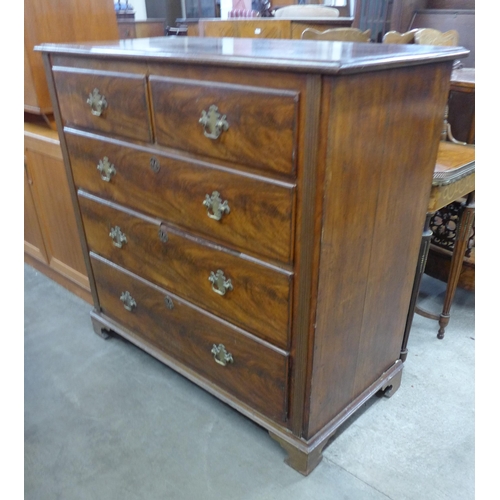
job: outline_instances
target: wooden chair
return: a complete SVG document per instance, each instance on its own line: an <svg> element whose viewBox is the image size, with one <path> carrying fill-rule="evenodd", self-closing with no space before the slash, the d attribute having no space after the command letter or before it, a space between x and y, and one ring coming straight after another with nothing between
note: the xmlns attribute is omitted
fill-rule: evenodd
<svg viewBox="0 0 500 500"><path fill-rule="evenodd" d="M405 33L401 33L396 31L390 31L385 34L382 39L382 43L389 44L411 44L415 43L415 34L418 29L414 29Z"/></svg>
<svg viewBox="0 0 500 500"><path fill-rule="evenodd" d="M396 31L390 31L385 34L382 39L382 43L399 44L410 44L429 45L452 46L458 46L458 32L455 30L451 30L444 32L435 29L427 28L416 28L402 34Z"/></svg>
<svg viewBox="0 0 500 500"><path fill-rule="evenodd" d="M414 34L415 44L424 45L454 46L458 46L458 32L455 30L451 30L444 32L435 29L429 28L423 28L421 29L417 29Z"/></svg>
<svg viewBox="0 0 500 500"><path fill-rule="evenodd" d="M362 31L356 28L334 28L321 32L311 28L307 28L302 32L301 37L302 40L319 40L336 41L359 42L367 43L371 41L370 38L371 30Z"/></svg>

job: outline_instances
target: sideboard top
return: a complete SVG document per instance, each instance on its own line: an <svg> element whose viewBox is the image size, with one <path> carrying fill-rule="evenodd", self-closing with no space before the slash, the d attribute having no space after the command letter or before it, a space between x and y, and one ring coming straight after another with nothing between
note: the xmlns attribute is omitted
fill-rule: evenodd
<svg viewBox="0 0 500 500"><path fill-rule="evenodd" d="M158 37L121 40L112 42L71 44L43 44L34 48L42 52L114 59L118 57L134 60L150 61L167 60L171 62L188 62L192 64L204 64L208 63L242 67L283 69L304 72L314 72L334 74L355 73L395 67L425 64L440 61L453 60L466 57L470 51L462 47L446 47L415 45L396 45L376 43L362 43L277 39L214 38L202 37Z"/></svg>

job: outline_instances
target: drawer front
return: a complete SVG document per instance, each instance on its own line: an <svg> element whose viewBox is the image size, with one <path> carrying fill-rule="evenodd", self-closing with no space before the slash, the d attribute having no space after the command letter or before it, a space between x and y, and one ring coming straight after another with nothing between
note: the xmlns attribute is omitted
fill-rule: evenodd
<svg viewBox="0 0 500 500"><path fill-rule="evenodd" d="M158 144L210 157L291 175L295 170L297 116L298 110L298 92L283 90L277 90L213 82L206 82L164 77L150 76L150 84L155 132Z"/></svg>
<svg viewBox="0 0 500 500"><path fill-rule="evenodd" d="M292 262L293 215L295 190L294 185L269 181L263 178L246 175L198 162L188 162L172 157L158 155L156 151L127 147L121 144L66 132L66 142L70 153L73 173L76 185L90 192L145 213L164 219L213 239L221 241L243 251L284 262ZM104 180L96 166L107 157L108 170L113 165L108 181Z"/></svg>
<svg viewBox="0 0 500 500"><path fill-rule="evenodd" d="M80 191L79 200L87 240L90 250L192 302L210 312L282 348L288 347L289 317L289 307L291 291L291 275L253 260L247 260L232 252L223 251L220 247L210 246L198 238L192 238L157 220L144 218L138 214L100 200Z"/></svg>
<svg viewBox="0 0 500 500"><path fill-rule="evenodd" d="M147 142L152 142L151 123L148 110L147 93L147 83L145 75L132 74L59 67L54 67L53 71L61 113L66 125L74 126Z"/></svg>
<svg viewBox="0 0 500 500"><path fill-rule="evenodd" d="M236 37L238 36L235 24L234 22L230 22L226 20L216 21L207 21L200 19L199 23L200 29L205 37ZM199 35L194 35L188 34L188 36L197 36Z"/></svg>
<svg viewBox="0 0 500 500"><path fill-rule="evenodd" d="M161 351L193 369L208 380L274 420L282 421L286 419L288 356L284 353L260 342L205 313L167 291L153 285L98 257L91 254L91 261L96 279L96 285L102 313L124 325Z"/></svg>
<svg viewBox="0 0 500 500"><path fill-rule="evenodd" d="M261 20L252 20L244 21L237 21L238 36L244 38L290 38L290 20L275 20L271 21Z"/></svg>

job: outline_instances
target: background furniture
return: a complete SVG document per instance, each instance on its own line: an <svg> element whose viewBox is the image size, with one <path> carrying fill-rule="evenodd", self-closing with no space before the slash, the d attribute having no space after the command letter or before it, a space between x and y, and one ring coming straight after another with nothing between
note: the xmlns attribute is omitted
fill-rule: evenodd
<svg viewBox="0 0 500 500"><path fill-rule="evenodd" d="M119 20L118 23L119 39L141 38L164 36L165 34L165 19L148 19L143 21L127 20Z"/></svg>
<svg viewBox="0 0 500 500"><path fill-rule="evenodd" d="M449 110L448 121L454 138L469 144L475 144L475 68L460 68L452 72L448 105ZM454 234L447 229L448 226L453 228L455 220L462 209L463 199L439 210L438 216L433 218L432 225L439 236L432 238L425 270L426 274L445 282L450 274L452 267L452 260L454 253ZM475 223L473 223L470 233L466 239L465 255L459 273L457 286L471 291L475 290Z"/></svg>
<svg viewBox="0 0 500 500"><path fill-rule="evenodd" d="M353 26L363 31L369 30L371 34L371 40L374 42L381 42L384 34L391 29L391 18L394 0L357 0L355 4L355 21Z"/></svg>
<svg viewBox="0 0 500 500"><path fill-rule="evenodd" d="M463 67L464 68L455 69L452 73L450 85L450 92L448 104L448 121L451 127L452 134L455 139L471 144L475 144L475 68Z"/></svg>
<svg viewBox="0 0 500 500"><path fill-rule="evenodd" d="M438 339L444 338L445 328L449 322L451 305L456 291L468 238L473 224L475 211L474 197L475 185L475 151L473 147L460 145L444 141L440 141L439 148L435 167L431 192L413 289L409 313L402 346L401 357L404 362L407 356L407 345L413 319L414 312L431 319L439 321ZM447 285L441 313L437 315L420 308L417 303L422 274L426 271L426 265L432 239L435 234L431 229L433 217L450 204L465 197L465 201L460 201L453 221L447 220L448 231L454 234L447 236L454 241L452 253L451 264L445 279Z"/></svg>
<svg viewBox="0 0 500 500"><path fill-rule="evenodd" d="M458 46L458 32L452 29L444 32L431 28L422 28L416 30L414 36L415 40L414 43L422 45Z"/></svg>
<svg viewBox="0 0 500 500"><path fill-rule="evenodd" d="M432 28L444 32L455 29L458 33L459 44L470 51L469 55L462 61L464 67L472 68L475 67L475 10L469 9L424 9L420 10L416 10L409 25L408 29L421 28Z"/></svg>
<svg viewBox="0 0 500 500"><path fill-rule="evenodd" d="M357 42L366 43L370 42L370 29L363 32L356 28L335 28L324 31L321 32L311 28L306 28L301 36L301 39L306 40L319 40L340 41Z"/></svg>
<svg viewBox="0 0 500 500"><path fill-rule="evenodd" d="M85 256L95 305L91 314L96 334L117 332L267 429L288 453L288 464L306 475L320 462L323 448L342 423L376 393L392 394L400 385L403 364L400 355L421 236L421 226L434 168L453 60L465 54L463 49L453 47L358 45L355 51L343 50L343 44L327 42L321 44L292 40L233 40L229 52L220 39L174 36L156 40L152 50L138 39L97 52L89 45L43 47L48 79L54 90L58 130L68 158L67 173L74 181L75 214L83 216L79 234L90 252ZM401 106L410 96L411 106Z"/></svg>
<svg viewBox="0 0 500 500"><path fill-rule="evenodd" d="M474 186L475 154L474 148L468 147L454 138L451 125L448 121L450 95L445 110L441 141L434 176L431 199L424 227L419 264L417 268L409 315L402 350L402 359L406 359L407 353L406 347L414 312L439 321L438 339L444 338L445 329L449 321L451 306L460 277L467 248L473 231L474 215ZM383 43L401 43L448 46L455 46L459 43L457 30L450 30L444 33L432 28L418 28L402 34L394 31L385 33ZM436 276L447 283L442 312L438 315L425 311L416 304L422 273L427 271L427 263ZM443 255L443 248L447 250L449 255L449 265L445 266L442 258L435 258ZM455 69L451 78L455 80L460 79L456 72L464 69ZM465 87L470 89L470 81ZM461 200L466 196L466 202ZM430 252L431 246L435 251Z"/></svg>
<svg viewBox="0 0 500 500"><path fill-rule="evenodd" d="M213 37L267 38L300 39L303 31L308 28L313 28L321 31L333 27L350 27L352 23L352 18L319 18L290 19L280 18L232 19L227 20L213 19L200 19L198 22L198 36ZM188 26L188 36L190 35Z"/></svg>
<svg viewBox="0 0 500 500"><path fill-rule="evenodd" d="M181 0L183 6L182 10L185 18L212 18L220 16L219 8L215 0Z"/></svg>
<svg viewBox="0 0 500 500"><path fill-rule="evenodd" d="M177 18L183 17L182 8L182 2L179 0L145 0L146 15L148 19L164 19L166 26L175 26L175 22Z"/></svg>
<svg viewBox="0 0 500 500"><path fill-rule="evenodd" d="M24 241L25 261L77 295L91 303L90 287L68 185L58 134L53 130L40 118L31 118L29 122L24 123Z"/></svg>
<svg viewBox="0 0 500 500"><path fill-rule="evenodd" d="M24 112L25 184L24 257L25 261L86 300L91 301L90 288L70 196L69 186L65 174L61 150L53 119L51 102L41 55L33 50L35 45L45 42L72 42L110 40L118 40L118 29L113 0L47 0L41 1L25 0L24 7Z"/></svg>
<svg viewBox="0 0 500 500"><path fill-rule="evenodd" d="M35 45L46 42L69 42L111 40L118 40L118 29L113 0L66 0L62 2L58 0L25 0L24 11L24 111L48 116L52 113L52 108L42 61L41 55L33 50ZM84 13L91 17L92 22L88 22L89 18Z"/></svg>

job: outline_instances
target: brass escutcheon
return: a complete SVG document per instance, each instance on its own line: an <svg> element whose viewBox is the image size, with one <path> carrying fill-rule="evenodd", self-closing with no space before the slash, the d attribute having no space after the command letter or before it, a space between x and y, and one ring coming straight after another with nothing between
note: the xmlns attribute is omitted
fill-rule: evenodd
<svg viewBox="0 0 500 500"><path fill-rule="evenodd" d="M158 159L154 157L151 157L150 160L150 166L151 170L155 173L158 173L160 169L160 164Z"/></svg>
<svg viewBox="0 0 500 500"><path fill-rule="evenodd" d="M228 130L229 125L226 119L226 115L221 115L218 111L218 107L215 105L210 105L208 112L207 113L204 109L198 123L201 123L204 129L204 133L205 137L215 140L218 139L222 132Z"/></svg>
<svg viewBox="0 0 500 500"><path fill-rule="evenodd" d="M99 160L99 162L97 166L97 169L100 173L102 180L108 182L110 181L112 176L116 174L116 170L113 164L110 163L108 157L104 156L102 160Z"/></svg>
<svg viewBox="0 0 500 500"><path fill-rule="evenodd" d="M215 362L225 367L229 363L233 363L234 361L231 353L227 352L225 347L222 343L218 345L214 344L210 352L214 355Z"/></svg>
<svg viewBox="0 0 500 500"><path fill-rule="evenodd" d="M174 304L172 300L169 296L165 296L164 300L166 307L170 310L172 310L174 308Z"/></svg>
<svg viewBox="0 0 500 500"><path fill-rule="evenodd" d="M227 201L222 201L222 200L218 191L214 191L210 197L207 193L204 202L203 200L203 205L208 209L207 212L208 217L217 220L221 220L222 216L230 213L230 208Z"/></svg>
<svg viewBox="0 0 500 500"><path fill-rule="evenodd" d="M92 115L96 116L100 116L107 107L107 102L105 96L101 95L98 89L94 87L94 90L90 93L88 98L86 102L90 105Z"/></svg>
<svg viewBox="0 0 500 500"><path fill-rule="evenodd" d="M208 279L212 284L212 290L220 295L225 295L227 291L233 290L233 286L230 279L226 279L222 270L217 270L216 274L212 271Z"/></svg>
<svg viewBox="0 0 500 500"><path fill-rule="evenodd" d="M138 305L137 304L136 302L128 291L126 291L121 294L120 299L123 303L124 304L124 308L129 311L133 311L131 310Z"/></svg>
<svg viewBox="0 0 500 500"><path fill-rule="evenodd" d="M127 243L127 239L126 235L122 232L119 226L116 226L111 229L109 235L113 241L113 245L119 248L122 248L123 244Z"/></svg>
<svg viewBox="0 0 500 500"><path fill-rule="evenodd" d="M162 223L159 228L158 231L159 238L162 243L166 243L168 240L167 226L166 225Z"/></svg>

